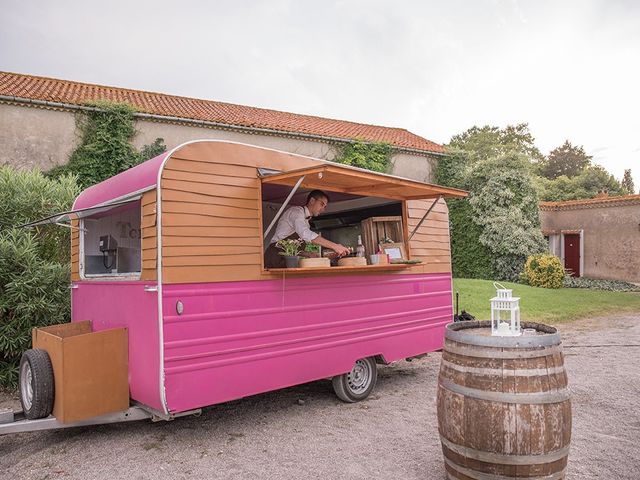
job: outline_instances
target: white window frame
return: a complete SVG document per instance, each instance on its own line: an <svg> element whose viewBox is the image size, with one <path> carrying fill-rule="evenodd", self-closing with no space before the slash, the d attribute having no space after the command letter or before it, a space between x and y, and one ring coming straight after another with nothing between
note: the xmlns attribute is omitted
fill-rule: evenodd
<svg viewBox="0 0 640 480"><path fill-rule="evenodd" d="M138 272L94 274L85 274L85 245L84 238L86 233L85 218L79 219L79 274L81 279L89 281L94 280L103 280L108 279L126 281L133 281L140 280L142 275L142 220L141 195L137 195L133 197L124 199L120 199L120 201L128 200L133 201L137 200L140 201L140 207L139 211L140 219L140 248L141 252L140 261L140 271ZM116 205L115 208L120 205Z"/></svg>

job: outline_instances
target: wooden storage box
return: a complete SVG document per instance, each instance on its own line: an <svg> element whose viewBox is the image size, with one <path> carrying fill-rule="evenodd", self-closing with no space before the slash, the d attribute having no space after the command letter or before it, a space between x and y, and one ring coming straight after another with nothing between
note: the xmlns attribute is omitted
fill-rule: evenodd
<svg viewBox="0 0 640 480"><path fill-rule="evenodd" d="M384 242L385 238L389 238L394 242L404 242L404 236L401 216L383 216L379 217L372 217L365 219L361 222L362 238L365 249L365 258L378 252L379 244Z"/></svg>
<svg viewBox="0 0 640 480"><path fill-rule="evenodd" d="M45 350L49 354L53 368L55 388L55 396L53 414L58 420L64 423L82 420L110 413L127 410L129 406L128 373L128 337L126 327L93 332L89 320L34 329L32 333L33 348Z"/></svg>

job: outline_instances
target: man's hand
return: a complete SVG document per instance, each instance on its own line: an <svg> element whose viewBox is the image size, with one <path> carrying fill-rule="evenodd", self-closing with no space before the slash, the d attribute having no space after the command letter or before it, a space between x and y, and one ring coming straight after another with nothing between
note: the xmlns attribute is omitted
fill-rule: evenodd
<svg viewBox="0 0 640 480"><path fill-rule="evenodd" d="M332 248L336 253L338 257L342 257L349 254L350 253L350 249L340 244L335 244Z"/></svg>

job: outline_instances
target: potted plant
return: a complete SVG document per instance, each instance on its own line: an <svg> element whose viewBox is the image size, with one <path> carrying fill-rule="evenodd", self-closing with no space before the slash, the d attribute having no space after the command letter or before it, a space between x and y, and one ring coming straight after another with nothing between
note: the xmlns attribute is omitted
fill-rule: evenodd
<svg viewBox="0 0 640 480"><path fill-rule="evenodd" d="M283 239L276 242L276 247L284 251L278 252L285 257L285 263L287 268L297 268L299 260L299 255L303 241L299 239Z"/></svg>

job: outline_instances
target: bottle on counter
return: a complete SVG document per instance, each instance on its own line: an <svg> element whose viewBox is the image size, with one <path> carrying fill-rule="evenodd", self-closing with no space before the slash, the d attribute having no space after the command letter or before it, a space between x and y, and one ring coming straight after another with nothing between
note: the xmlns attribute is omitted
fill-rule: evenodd
<svg viewBox="0 0 640 480"><path fill-rule="evenodd" d="M365 255L365 249L363 244L362 243L361 235L358 235L358 241L356 249L356 256L359 257L364 257Z"/></svg>

